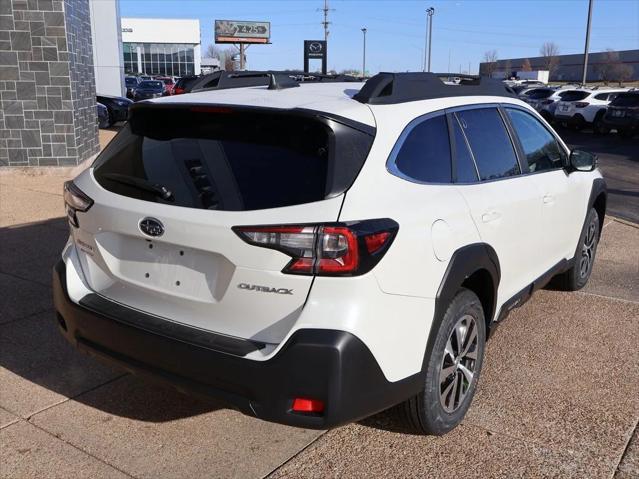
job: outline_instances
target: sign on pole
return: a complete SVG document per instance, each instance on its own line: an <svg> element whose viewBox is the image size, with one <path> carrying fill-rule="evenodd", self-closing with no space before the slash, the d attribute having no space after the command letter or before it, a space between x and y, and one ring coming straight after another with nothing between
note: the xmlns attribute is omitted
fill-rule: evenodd
<svg viewBox="0 0 639 479"><path fill-rule="evenodd" d="M326 75L327 65L327 42L323 40L304 40L304 71L307 72L309 71L309 59L322 59L322 73Z"/></svg>
<svg viewBox="0 0 639 479"><path fill-rule="evenodd" d="M220 20L215 20L215 43L234 43L257 44L265 44L269 43L270 37L270 22L248 21Z"/></svg>

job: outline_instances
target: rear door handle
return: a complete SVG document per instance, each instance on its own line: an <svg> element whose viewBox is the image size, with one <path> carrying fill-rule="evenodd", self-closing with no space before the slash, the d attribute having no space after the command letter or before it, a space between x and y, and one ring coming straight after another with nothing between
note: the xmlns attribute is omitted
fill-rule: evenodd
<svg viewBox="0 0 639 479"><path fill-rule="evenodd" d="M550 204L554 203L554 195L550 194L547 194L543 196L543 203L546 204Z"/></svg>
<svg viewBox="0 0 639 479"><path fill-rule="evenodd" d="M494 221L500 218L502 214L497 211L493 210L483 213L481 218L484 223L486 223Z"/></svg>

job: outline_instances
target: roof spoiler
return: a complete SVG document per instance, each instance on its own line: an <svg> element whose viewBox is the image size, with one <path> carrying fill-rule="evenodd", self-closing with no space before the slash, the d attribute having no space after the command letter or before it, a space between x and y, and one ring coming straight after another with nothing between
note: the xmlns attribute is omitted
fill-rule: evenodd
<svg viewBox="0 0 639 479"><path fill-rule="evenodd" d="M471 96L497 96L514 97L513 92L499 80L481 76L447 73L414 72L400 73L390 73L384 72L371 77L353 98L362 103L369 104L394 104L415 101L448 97ZM454 84L448 84L441 80L447 77L460 80Z"/></svg>

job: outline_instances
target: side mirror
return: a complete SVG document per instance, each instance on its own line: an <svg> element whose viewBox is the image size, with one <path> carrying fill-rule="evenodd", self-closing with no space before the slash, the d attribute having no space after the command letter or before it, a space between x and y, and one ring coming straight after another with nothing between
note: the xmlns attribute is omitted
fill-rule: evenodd
<svg viewBox="0 0 639 479"><path fill-rule="evenodd" d="M571 170L576 171L588 172L592 171L596 168L598 159L597 155L592 153L580 150L572 150L570 154L569 161L570 166Z"/></svg>

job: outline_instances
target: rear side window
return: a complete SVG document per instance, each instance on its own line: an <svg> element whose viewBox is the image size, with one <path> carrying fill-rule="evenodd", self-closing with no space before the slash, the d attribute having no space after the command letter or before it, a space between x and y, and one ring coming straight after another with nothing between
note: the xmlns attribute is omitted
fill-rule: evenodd
<svg viewBox="0 0 639 479"><path fill-rule="evenodd" d="M575 90L565 91L561 96L562 101L580 101L584 99L590 95L590 92L584 91Z"/></svg>
<svg viewBox="0 0 639 479"><path fill-rule="evenodd" d="M607 93L603 93L605 94L599 94L594 97L595 99L600 100L607 100L609 94Z"/></svg>
<svg viewBox="0 0 639 479"><path fill-rule="evenodd" d="M445 115L439 115L423 121L413 128L403 142L395 158L395 165L398 171L407 177L421 182L436 183L451 183L451 157L447 123Z"/></svg>
<svg viewBox="0 0 639 479"><path fill-rule="evenodd" d="M163 107L147 107L133 109L130 121L99 157L94 166L95 179L106 189L118 194L142 200L200 209L239 211L282 207L318 201L343 193L353 182L365 160L373 138L372 134L335 122L331 128L324 122L308 116L210 106ZM163 186L171 195L159 192Z"/></svg>
<svg viewBox="0 0 639 479"><path fill-rule="evenodd" d="M520 170L512 143L502 119L496 108L479 108L460 111L455 113L470 145L482 180L489 180L512 176L519 174Z"/></svg>
<svg viewBox="0 0 639 479"><path fill-rule="evenodd" d="M620 107L639 107L639 92L637 93L619 93L614 99L611 103L611 106Z"/></svg>
<svg viewBox="0 0 639 479"><path fill-rule="evenodd" d="M543 99L547 98L553 94L555 90L549 89L535 89L537 90L533 90L527 94L528 98L533 99Z"/></svg>
<svg viewBox="0 0 639 479"><path fill-rule="evenodd" d="M455 145L456 169L456 181L462 183L469 183L478 181L477 173L475 163L460 125L457 119L453 116L452 122Z"/></svg>
<svg viewBox="0 0 639 479"><path fill-rule="evenodd" d="M514 129L520 141L524 153L527 159L528 166L530 172L538 172L542 171L563 168L567 156L553 135L536 119L531 115L521 110L509 108L506 108Z"/></svg>

